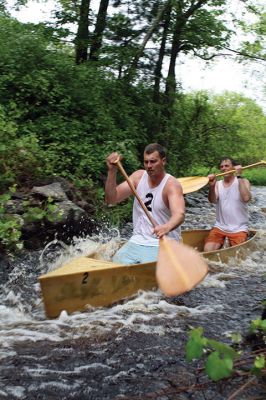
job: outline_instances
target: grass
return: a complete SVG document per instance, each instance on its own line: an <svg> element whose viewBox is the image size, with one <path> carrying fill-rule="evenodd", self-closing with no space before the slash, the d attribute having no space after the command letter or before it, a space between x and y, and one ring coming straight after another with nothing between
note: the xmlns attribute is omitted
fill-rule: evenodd
<svg viewBox="0 0 266 400"><path fill-rule="evenodd" d="M265 167L261 167L253 170L244 171L243 174L244 177L248 179L251 183L251 184L259 186L266 186L266 169Z"/></svg>

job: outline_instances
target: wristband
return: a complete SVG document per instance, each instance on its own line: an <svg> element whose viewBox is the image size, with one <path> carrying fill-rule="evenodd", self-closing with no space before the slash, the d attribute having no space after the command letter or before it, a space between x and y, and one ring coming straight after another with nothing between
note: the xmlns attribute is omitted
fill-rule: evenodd
<svg viewBox="0 0 266 400"><path fill-rule="evenodd" d="M237 179L243 179L243 177L241 176L237 176Z"/></svg>

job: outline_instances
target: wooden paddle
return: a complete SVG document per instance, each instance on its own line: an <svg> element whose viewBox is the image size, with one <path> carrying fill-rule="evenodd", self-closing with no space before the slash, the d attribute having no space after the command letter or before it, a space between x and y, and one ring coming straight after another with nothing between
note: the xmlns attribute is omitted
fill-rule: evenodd
<svg viewBox="0 0 266 400"><path fill-rule="evenodd" d="M180 183L183 189L183 194L187 194L198 190L207 185L209 181L208 177L198 176L191 176L193 177L189 177L177 178L177 179ZM243 170L246 169L255 167L261 165L266 165L266 161L262 160L261 161L256 163L252 164L242 167ZM216 177L218 177L226 175L230 173L235 172L235 168L231 170L223 173L216 174Z"/></svg>
<svg viewBox="0 0 266 400"><path fill-rule="evenodd" d="M165 236L159 240L159 251L156 269L156 276L159 287L167 296L172 296L179 295L190 290L203 280L208 272L208 267L205 261L197 251L190 247L176 241L168 239ZM133 184L124 169L118 158L115 163L128 184L143 210L154 228L157 224L147 209L137 192Z"/></svg>

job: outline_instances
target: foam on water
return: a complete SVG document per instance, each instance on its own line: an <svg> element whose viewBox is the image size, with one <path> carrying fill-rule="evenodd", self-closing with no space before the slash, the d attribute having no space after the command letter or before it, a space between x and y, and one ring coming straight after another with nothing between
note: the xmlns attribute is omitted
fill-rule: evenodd
<svg viewBox="0 0 266 400"><path fill-rule="evenodd" d="M59 317L53 320L46 320L40 298L40 286L36 282L31 288L37 299L25 307L21 291L15 292L16 280L26 279L26 272L23 268L18 271L13 271L2 295L4 305L0 306L1 321L3 327L0 332L0 338L5 348L16 342L27 340L35 342L41 340L58 341L72 337L76 338L95 333L105 333L114 329L118 331L124 329L131 329L135 331L164 333L160 323L161 318L170 320L180 315L196 315L202 313L208 313L217 312L216 305L206 305L206 309L191 308L169 303L163 299L163 295L159 290L145 292L141 291L135 296L127 301L109 308L100 308L94 309L90 307L83 313L75 313L68 315L66 311L62 311ZM239 265L234 258L226 264L219 262L214 264L214 269L198 287L206 288L217 287L224 288L230 280L237 278L240 266L250 272L260 269L265 271L265 263L261 262L261 251L265 243L266 233L261 230L259 238L258 249L248 256L243 265L243 260ZM117 245L118 241L113 239L103 245L90 238L86 239L83 238L72 243L68 258L84 255L89 251L94 252L100 252L102 247L102 256L107 258ZM60 254L57 260L53 260L53 266L63 259ZM153 324L148 324L152 318ZM9 286L13 288L8 291Z"/></svg>
<svg viewBox="0 0 266 400"><path fill-rule="evenodd" d="M107 240L106 235L99 234L98 236L89 237L73 238L72 244L68 245L60 241L55 240L47 244L41 254L40 259L40 264L44 272L45 273L51 271L76 258L84 256L89 256L95 253L99 254L101 259L106 260L110 260L115 252L116 252L121 242L121 238L119 232L115 229L111 229L109 240ZM49 261L51 248L53 252L53 246L57 246L57 252L56 257Z"/></svg>
<svg viewBox="0 0 266 400"><path fill-rule="evenodd" d="M54 342L58 342L66 339L75 339L90 335L107 333L115 329L117 333L124 329L128 329L138 332L164 334L168 328L162 327L161 323L162 319L169 320L177 318L180 315L197 315L219 311L220 307L215 305L211 306L207 305L193 308L172 304L162 299L162 294L159 290L145 292L141 291L132 299L109 308L104 308L90 309L83 313L74 313L69 315L63 310L57 319L51 320L46 319L40 320L36 320L34 315L27 314L20 309L13 307L11 313L9 307L1 307L2 320L4 321L4 328L0 332L0 339L4 348L12 347L12 344L27 341L35 342L43 340ZM148 323L152 320L152 326Z"/></svg>
<svg viewBox="0 0 266 400"><path fill-rule="evenodd" d="M79 385L78 382L72 382L68 384L61 382L56 381L58 380L52 381L52 380L50 381L41 383L38 389L42 389L53 388L57 391L58 390L69 390L74 391L72 390L78 389Z"/></svg>
<svg viewBox="0 0 266 400"><path fill-rule="evenodd" d="M91 369L98 368L107 369L111 369L111 367L105 364L101 363L92 363L87 365L78 367L74 367L73 369L69 370L62 370L61 373L62 375L66 375L66 376L70 375L84 371L87 371ZM25 370L33 377L44 376L48 373L53 374L57 374L59 370L55 370L51 368L47 369L41 367L41 364L38 369L27 368L26 366Z"/></svg>
<svg viewBox="0 0 266 400"><path fill-rule="evenodd" d="M47 245L40 256L40 261L29 266L25 261L14 267L5 284L1 286L0 299L0 360L6 360L17 356L18 349L26 343L30 346L40 342L50 344L93 338L114 332L116 341L123 340L124 332L150 334L162 337L167 333L182 333L185 326L184 321L206 321L210 315L226 316L226 307L220 299L215 297L216 291L224 293L231 282L241 277L262 274L266 271L266 236L265 215L262 211L265 189L257 189L258 203L251 204L251 213L254 212L252 226L261 229L257 238L255 247L246 256L245 261L233 257L225 264L221 262L210 263L210 274L194 289L195 300L186 304L170 301L158 290L152 291L140 291L133 297L111 307L93 308L88 306L86 312L69 314L63 310L58 318L50 320L45 317L38 280L39 276L75 258L97 252L104 259L109 259L116 250L121 239L117 231L113 230L108 237L100 234L94 237L76 238L70 246L56 240ZM79 373L104 369L108 374L112 363L112 355L106 360L107 364L94 362L90 364L73 365L68 369L48 367L44 368L47 356L41 357L37 354L23 355L34 367L23 366L31 379L41 377L48 377L49 382L43 382L37 386L31 381L27 386L28 393L36 393L39 389L50 391L62 389L63 393L72 393L79 388ZM214 213L210 206L202 204L201 213L195 212L187 215L185 229L208 227L212 225ZM25 389L13 382L4 389L0 389L0 398L25 399ZM118 382L121 376L133 376L134 370L130 368L111 376L105 375L105 382ZM60 356L71 354L71 349L60 346ZM70 377L74 373L78 377L70 383L64 381L65 377ZM104 351L92 348L90 352L100 355ZM94 389L88 385L86 389L89 397ZM54 379L54 373L63 377L60 381ZM214 293L210 301L208 293ZM141 364L135 370L139 368L145 373Z"/></svg>
<svg viewBox="0 0 266 400"><path fill-rule="evenodd" d="M13 396L13 398L18 398L16 399L24 398L25 389L23 387L19 386L11 386L7 388L6 387L6 392L2 392L5 397L10 398L9 396ZM1 395L1 390L0 393Z"/></svg>

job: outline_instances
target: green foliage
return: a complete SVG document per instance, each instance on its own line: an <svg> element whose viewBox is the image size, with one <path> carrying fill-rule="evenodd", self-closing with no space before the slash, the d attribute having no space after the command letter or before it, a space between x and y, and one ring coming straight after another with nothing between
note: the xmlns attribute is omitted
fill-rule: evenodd
<svg viewBox="0 0 266 400"><path fill-rule="evenodd" d="M262 168L257 168L252 170L246 171L245 171L243 176L246 178L254 185L262 186L266 186L266 174L265 167L260 167Z"/></svg>
<svg viewBox="0 0 266 400"><path fill-rule="evenodd" d="M266 138L266 117L260 107L253 101L238 94L226 92L220 96L201 91L178 97L175 106L175 113L173 117L173 126L169 128L170 169L175 176L198 175L206 175L215 170L221 157L226 155L235 159L244 166L266 158L265 144ZM254 176L254 184L265 181L263 178L264 168L260 174L259 169L247 171L247 176Z"/></svg>
<svg viewBox="0 0 266 400"><path fill-rule="evenodd" d="M261 167L258 167L243 171L243 176L248 179L251 183L253 185L262 186L266 186L266 174L265 167L263 166L259 166ZM218 165L216 169L214 164L212 169L211 168L200 166L194 165L194 166L187 170L187 176L206 176L210 173L216 173L220 172L218 169ZM246 165L245 159L243 162L244 162L243 166ZM259 159L254 159L254 161L259 161Z"/></svg>
<svg viewBox="0 0 266 400"><path fill-rule="evenodd" d="M265 338L266 328L266 319L263 319L259 318L257 319L252 321L250 327L250 332L253 334L261 335L264 339L264 344L266 341L266 336ZM265 368L266 368L266 364L265 355L263 354L258 354L255 359L251 371L254 375L260 375Z"/></svg>
<svg viewBox="0 0 266 400"><path fill-rule="evenodd" d="M261 375L263 369L265 369L266 365L265 356L263 354L256 356L251 372L255 375Z"/></svg>
<svg viewBox="0 0 266 400"><path fill-rule="evenodd" d="M133 221L132 220L132 214L133 198L132 198L128 200L128 201L121 204L109 207L105 207L100 211L99 216L102 216L102 212L104 211L104 213L111 225L111 226L115 226L121 228L124 223Z"/></svg>
<svg viewBox="0 0 266 400"><path fill-rule="evenodd" d="M232 34L221 17L224 15L225 9L224 10L225 3L224 1L214 2L205 8L204 6L195 12L189 20L183 34L184 46L184 52L187 53L194 49L203 57L207 57L212 54L215 48L220 49L227 44Z"/></svg>
<svg viewBox="0 0 266 400"><path fill-rule="evenodd" d="M226 357L222 358L217 350L208 356L205 367L207 375L214 381L217 381L224 378L230 377L232 372L233 366L233 362L232 358L228 357Z"/></svg>
<svg viewBox="0 0 266 400"><path fill-rule="evenodd" d="M257 10L257 21L254 23L241 23L242 28L245 33L248 33L248 35L242 43L242 59L244 59L246 54L250 54L252 57L260 59L265 60L266 56L265 47L266 20L266 16L265 7L264 10L262 5L261 10ZM255 32L255 37L254 35Z"/></svg>
<svg viewBox="0 0 266 400"><path fill-rule="evenodd" d="M205 361L205 371L208 377L215 382L233 375L234 370L234 363L237 364L237 360L240 356L241 353L236 351L233 347L227 345L219 341L207 338L203 334L203 327L199 327L189 331L189 340L187 341L185 349L186 353L186 359L188 362L204 357ZM250 368L250 354L248 361L248 366L250 374L260 375L265 369L266 365L265 356L263 352L263 346L261 355L256 351L253 357L253 364ZM256 319L251 322L250 327L250 333L261 335L265 344L266 320ZM230 335L232 340L239 348L242 338L239 333L234 333ZM240 362L235 368L239 369L243 368L248 369L244 362Z"/></svg>
<svg viewBox="0 0 266 400"><path fill-rule="evenodd" d="M250 327L250 331L253 333L259 330L263 332L266 332L266 320L258 319L254 320L253 320Z"/></svg>
<svg viewBox="0 0 266 400"><path fill-rule="evenodd" d="M23 243L21 240L21 231L24 221L30 222L41 221L58 222L62 217L62 211L58 208L57 204L54 204L52 198L48 198L46 202L44 203L42 208L40 207L31 207L29 201L23 203L25 210L21 216L8 213L6 209L8 203L11 198L12 194L16 191L16 187L14 186L9 189L10 191L0 196L0 244L3 248L12 250L15 249L23 249Z"/></svg>
<svg viewBox="0 0 266 400"><path fill-rule="evenodd" d="M138 37L140 33L140 28L136 29L136 24L130 20L129 16L124 15L120 12L112 15L108 20L106 35L108 42L104 45L102 50L104 54L102 61L104 64L110 66L120 77L128 67L138 48L137 41Z"/></svg>
<svg viewBox="0 0 266 400"><path fill-rule="evenodd" d="M186 357L187 361L191 361L194 359L198 359L202 356L204 348L206 347L207 343L207 339L202 336L203 334L203 327L199 327L194 329L189 333L189 340L186 345Z"/></svg>
<svg viewBox="0 0 266 400"><path fill-rule="evenodd" d="M10 215L6 213L6 205L8 201L12 198L10 193L6 193L0 196L0 244L6 248L12 249L15 248L20 249L24 246L20 240L21 236L21 230L22 222L19 216Z"/></svg>
<svg viewBox="0 0 266 400"><path fill-rule="evenodd" d="M6 248L11 248L15 247L20 250L23 246L21 242L20 243L21 233L21 223L19 219L6 215L0 215L0 241L2 245Z"/></svg>
<svg viewBox="0 0 266 400"><path fill-rule="evenodd" d="M21 147L32 148L31 156L36 155L37 160L31 160L28 164L31 171L39 172L40 164L43 175L56 173L68 178L81 179L93 181L98 180L105 171L105 159L110 151L118 150L128 155L131 171L139 165L137 149L146 138L147 131L145 127L146 109L149 105L145 90L132 89L92 66L74 66L66 50L62 51L55 41L52 31L41 26L24 25L10 19L1 17L0 40L3 50L0 66L0 101L13 124L10 129L15 141L19 139L22 143L17 144ZM8 159L10 159L10 153L16 151L15 145L11 146L11 138L7 137L6 141L10 144ZM16 170L8 166L8 173ZM9 180L17 178L12 176ZM138 107L143 102L143 107Z"/></svg>
<svg viewBox="0 0 266 400"><path fill-rule="evenodd" d="M237 332L238 333L231 333L230 336L231 339L233 344L240 344L242 340L242 336L241 334Z"/></svg>
<svg viewBox="0 0 266 400"><path fill-rule="evenodd" d="M48 198L46 202L43 204L42 208L38 207L33 207L29 206L29 202L24 201L24 206L27 207L26 211L23 215L23 219L28 222L47 220L50 222L55 222L59 221L62 217L62 212L59 208L58 205L53 203L53 199L52 198Z"/></svg>
<svg viewBox="0 0 266 400"><path fill-rule="evenodd" d="M153 89L146 74L155 63L152 59L148 67L144 61L140 62L139 78L134 85L124 81L116 72L127 67L147 28L157 13L158 2L149 2L142 0L128 5L132 11L129 18L119 12L109 19L103 48L104 52L97 65L91 62L75 65L73 47L61 40L66 33L61 29L41 24L23 24L7 16L0 14L0 45L1 49L0 78L0 193L4 193L14 182L20 187L29 185L34 179L49 175L60 175L75 183L82 193L92 191L96 194L97 214L103 210L103 189L106 172L105 158L112 151L119 151L124 157L123 164L128 174L142 167L142 155L145 145L151 141L157 141L166 146L169 154L167 170L175 176L206 175L216 166L220 156L227 154L236 158L244 165L266 158L265 147L266 117L254 101L232 92L217 96L203 91L184 95L176 92L173 114L168 120L162 121L163 104L153 104ZM223 44L230 33L218 21L225 1L212 1L213 13L204 8L190 19L184 36L187 47L182 50L188 52L199 45L203 53L209 47L218 48L220 39ZM113 223L120 225L131 218L130 202L114 208L104 210ZM252 176L251 183L256 184L265 184L263 168L245 173L247 177ZM196 32L197 20L208 22L209 31L202 23ZM156 46L161 34L159 26L154 39ZM141 16L142 26L136 26L137 15ZM35 209L35 218L41 218L42 213ZM71 6L66 3L66 11ZM142 8L145 3L149 9ZM162 103L164 98L161 92Z"/></svg>
<svg viewBox="0 0 266 400"><path fill-rule="evenodd" d="M199 327L191 331L189 335L189 339L186 345L186 357L187 361L191 361L194 359L199 359L204 354L208 354L206 358L205 366L205 370L207 374L213 381L217 381L224 378L229 377L232 373L234 360L238 357L238 353L234 349L227 345L212 339L209 339L203 336L203 328Z"/></svg>
<svg viewBox="0 0 266 400"><path fill-rule="evenodd" d="M16 123L6 117L5 113L2 107L0 105L0 192L6 189L9 185L22 182L26 180L30 177L32 178L40 173L40 165L43 158L43 154L38 144L38 141L34 133L29 133L22 137L19 136Z"/></svg>

